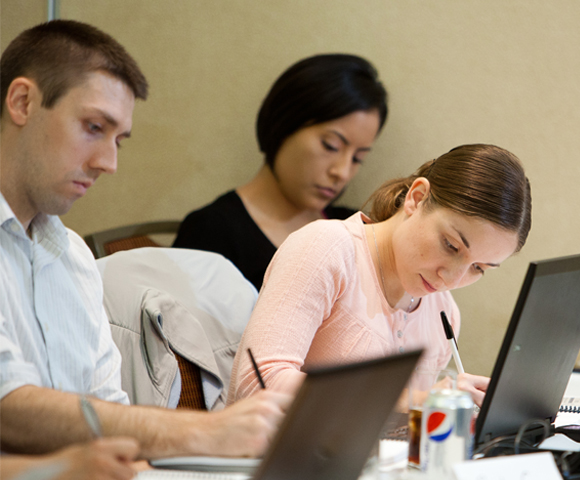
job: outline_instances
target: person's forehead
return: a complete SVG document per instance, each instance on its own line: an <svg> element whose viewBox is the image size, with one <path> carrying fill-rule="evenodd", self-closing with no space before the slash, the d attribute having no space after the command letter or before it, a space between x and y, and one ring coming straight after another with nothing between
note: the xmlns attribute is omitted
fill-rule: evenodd
<svg viewBox="0 0 580 480"><path fill-rule="evenodd" d="M105 71L99 70L87 73L75 83L67 93L67 95L84 94L108 94L115 93L134 101L135 97L130 87L121 79Z"/></svg>
<svg viewBox="0 0 580 480"><path fill-rule="evenodd" d="M508 230L488 220L479 217L464 215L444 208L442 212L443 218L443 223L465 243L467 241L474 251L487 247L489 242L496 244L499 247L503 245L506 251L511 250L510 254L514 252L517 247L518 237L517 232ZM493 261L493 263L502 263Z"/></svg>
<svg viewBox="0 0 580 480"><path fill-rule="evenodd" d="M105 72L97 71L89 73L83 81L72 87L62 99L62 103L66 105L88 111L92 109L95 113L102 112L115 119L120 126L124 124L125 128L130 128L131 119L135 102L135 98L131 89L120 79Z"/></svg>

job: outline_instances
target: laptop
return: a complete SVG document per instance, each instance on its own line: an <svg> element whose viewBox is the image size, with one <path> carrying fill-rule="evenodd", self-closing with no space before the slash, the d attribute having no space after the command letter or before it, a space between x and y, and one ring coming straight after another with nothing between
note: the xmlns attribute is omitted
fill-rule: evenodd
<svg viewBox="0 0 580 480"><path fill-rule="evenodd" d="M213 466L205 456L200 465L199 457L188 457L154 460L150 462L154 467L175 469L250 472L255 466L253 480L356 480L363 468L387 418L395 406L420 357L421 351L405 353L353 364L319 368L310 370L268 450L262 460L250 459L214 458Z"/></svg>
<svg viewBox="0 0 580 480"><path fill-rule="evenodd" d="M535 262L530 264L493 370L489 386L476 422L475 443L479 445L502 435L516 434L521 426L528 421L536 419L546 419L553 422L557 413L580 348L580 255L576 255Z"/></svg>

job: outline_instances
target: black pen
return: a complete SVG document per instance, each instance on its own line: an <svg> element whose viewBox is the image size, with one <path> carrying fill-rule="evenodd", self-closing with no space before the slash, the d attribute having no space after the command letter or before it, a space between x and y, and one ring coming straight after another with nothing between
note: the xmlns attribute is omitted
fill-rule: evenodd
<svg viewBox="0 0 580 480"><path fill-rule="evenodd" d="M453 357L459 374L464 373L464 369L459 355L457 344L452 327L451 326L444 311L441 311L440 314L442 322L446 337L451 345Z"/></svg>
<svg viewBox="0 0 580 480"><path fill-rule="evenodd" d="M257 377L262 389L265 389L266 387L258 367L250 348L247 349L247 350L251 360L254 369Z"/></svg>

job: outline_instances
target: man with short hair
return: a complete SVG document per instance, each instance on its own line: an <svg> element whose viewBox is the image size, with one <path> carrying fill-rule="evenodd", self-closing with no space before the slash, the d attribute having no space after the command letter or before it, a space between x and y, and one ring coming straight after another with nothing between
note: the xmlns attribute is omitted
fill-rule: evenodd
<svg viewBox="0 0 580 480"><path fill-rule="evenodd" d="M37 453L50 451L91 438L79 408L78 394L91 394L106 436L125 435L139 440L142 458L189 454L235 456L254 456L263 453L288 403L288 397L267 391L218 412L208 413L128 405L128 397L120 388L120 353L114 344L102 303L103 289L93 256L80 237L63 225L57 216L66 213L102 173L116 172L118 146L131 134L133 102L147 97L147 83L135 61L112 37L89 25L59 19L22 32L1 55L0 180L0 371L1 447L3 451Z"/></svg>

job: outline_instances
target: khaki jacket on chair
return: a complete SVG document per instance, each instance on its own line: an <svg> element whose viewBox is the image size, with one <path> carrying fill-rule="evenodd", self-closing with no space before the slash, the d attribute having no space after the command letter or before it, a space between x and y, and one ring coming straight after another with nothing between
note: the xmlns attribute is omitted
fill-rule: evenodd
<svg viewBox="0 0 580 480"><path fill-rule="evenodd" d="M229 261L217 254L194 250L159 248L141 248L112 254L97 261L104 282L104 303L111 325L113 338L122 354L122 387L128 394L132 404L167 406L174 407L179 395L180 382L178 365L173 351L200 367L204 397L208 410L223 408L226 400L233 361L244 329L257 298L256 290Z"/></svg>

